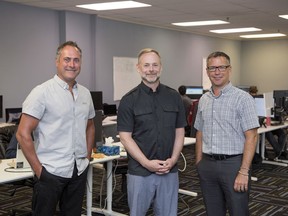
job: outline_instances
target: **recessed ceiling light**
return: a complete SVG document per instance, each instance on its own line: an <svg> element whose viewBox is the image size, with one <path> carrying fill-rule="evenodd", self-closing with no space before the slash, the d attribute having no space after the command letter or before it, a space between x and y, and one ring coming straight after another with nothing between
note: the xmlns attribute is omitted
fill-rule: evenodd
<svg viewBox="0 0 288 216"><path fill-rule="evenodd" d="M210 30L210 32L221 34L230 33L248 32L257 31L261 31L262 29L251 27L247 27L249 28L236 28L226 29Z"/></svg>
<svg viewBox="0 0 288 216"><path fill-rule="evenodd" d="M246 35L242 35L239 37L246 38L263 38L278 37L282 37L287 35L280 33L272 33L270 34L260 34Z"/></svg>
<svg viewBox="0 0 288 216"><path fill-rule="evenodd" d="M288 19L288 15L279 15L279 17L286 19Z"/></svg>
<svg viewBox="0 0 288 216"><path fill-rule="evenodd" d="M76 7L78 7L93 10L99 10L97 11L106 10L125 9L132 8L147 7L151 6L151 5L138 2L134 1L117 1L119 2L114 2L100 3L90 4L76 5Z"/></svg>
<svg viewBox="0 0 288 216"><path fill-rule="evenodd" d="M172 23L172 25L181 26L199 26L212 25L223 24L227 24L230 22L219 20L211 20L209 21L200 21L190 22L186 22Z"/></svg>

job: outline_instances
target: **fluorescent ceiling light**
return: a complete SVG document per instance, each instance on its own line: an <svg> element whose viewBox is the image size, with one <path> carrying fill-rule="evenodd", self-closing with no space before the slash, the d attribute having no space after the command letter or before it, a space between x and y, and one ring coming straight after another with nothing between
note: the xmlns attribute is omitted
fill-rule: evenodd
<svg viewBox="0 0 288 216"><path fill-rule="evenodd" d="M272 33L270 34L260 34L246 35L242 35L239 37L246 38L265 38L278 37L282 37L287 35L280 33Z"/></svg>
<svg viewBox="0 0 288 216"><path fill-rule="evenodd" d="M181 26L199 26L212 25L223 24L227 24L230 22L219 20L212 20L208 21L202 21L188 22L172 23L172 25Z"/></svg>
<svg viewBox="0 0 288 216"><path fill-rule="evenodd" d="M249 28L236 28L226 29L210 30L210 32L221 34L230 33L248 32L256 31L260 31L263 29L260 29L252 27L247 27Z"/></svg>
<svg viewBox="0 0 288 216"><path fill-rule="evenodd" d="M122 9L135 8L144 7L148 7L152 5L137 2L135 1L117 1L119 2L114 2L100 3L90 4L76 5L76 7L84 8L87 9L100 11L103 10L109 10Z"/></svg>
<svg viewBox="0 0 288 216"><path fill-rule="evenodd" d="M286 19L288 19L288 15L279 15L279 17Z"/></svg>

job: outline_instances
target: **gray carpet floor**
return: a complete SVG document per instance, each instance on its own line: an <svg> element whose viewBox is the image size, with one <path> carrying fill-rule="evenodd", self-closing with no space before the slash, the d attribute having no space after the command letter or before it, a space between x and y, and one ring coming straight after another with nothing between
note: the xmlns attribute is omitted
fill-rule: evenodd
<svg viewBox="0 0 288 216"><path fill-rule="evenodd" d="M252 175L258 178L258 181L253 181L252 183L249 207L251 216L288 216L288 167L270 165L261 163L259 164L253 164ZM197 197L193 197L185 195L179 195L178 214L180 216L188 215L191 216L199 216L206 215L202 197L199 185L199 180L196 173L194 163L194 146L186 146L183 151L187 164L186 170L179 173L180 177L180 188L199 193ZM11 194L14 190L16 186L7 184L8 185L0 185L0 215L3 216L9 215L9 211L15 208L25 210L30 210L32 192L32 188L27 186L17 188L15 193L12 197ZM93 207L102 207L105 205L106 189L106 183L103 179L103 175L105 179L105 171L94 167L93 198ZM126 194L121 191L121 175L117 175L115 179L114 184L116 183L115 189L113 193L113 203L112 207L114 211L117 211L128 215L129 213ZM179 160L179 168L183 169L184 165L184 161L181 157ZM86 202L86 196L83 205L83 214L85 214ZM148 216L153 215L152 209L151 208L147 214ZM93 214L97 216L102 214Z"/></svg>

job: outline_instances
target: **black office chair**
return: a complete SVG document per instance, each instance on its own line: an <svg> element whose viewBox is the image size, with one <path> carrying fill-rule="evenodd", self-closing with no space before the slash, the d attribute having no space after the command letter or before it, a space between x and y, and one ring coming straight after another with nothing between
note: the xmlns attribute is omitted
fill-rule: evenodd
<svg viewBox="0 0 288 216"><path fill-rule="evenodd" d="M4 141L2 135L5 135L6 137L5 141L8 142L6 146L5 153L5 159L15 158L16 157L17 145L18 142L16 138L17 125L13 126L9 126L1 129L0 132L1 142L3 145L2 141ZM15 181L9 184L13 186L10 196L14 196L17 190L18 189L23 187L26 186L33 188L34 184L34 182L33 178L28 178L30 179L27 179ZM28 216L32 215L32 212L30 211L25 210L21 209L11 209L9 213L10 216Z"/></svg>
<svg viewBox="0 0 288 216"><path fill-rule="evenodd" d="M199 100L195 100L197 101L193 101L191 107L191 126L190 137L196 138L194 137L196 137L196 133L197 131L194 126L195 121L198 108L198 106Z"/></svg>
<svg viewBox="0 0 288 216"><path fill-rule="evenodd" d="M22 111L22 108L7 108L5 109L6 117L6 122L9 123L15 123L19 121Z"/></svg>

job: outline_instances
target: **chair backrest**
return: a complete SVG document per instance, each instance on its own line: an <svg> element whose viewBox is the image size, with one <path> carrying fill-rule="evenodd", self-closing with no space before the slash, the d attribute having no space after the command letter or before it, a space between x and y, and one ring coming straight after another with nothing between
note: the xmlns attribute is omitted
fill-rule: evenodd
<svg viewBox="0 0 288 216"><path fill-rule="evenodd" d="M191 122L191 126L190 137L196 138L194 137L196 137L196 133L197 131L194 127L194 125L195 121L198 108L198 106L199 100L195 100L197 101L193 101L192 104L191 109L192 109L191 113L192 111Z"/></svg>
<svg viewBox="0 0 288 216"><path fill-rule="evenodd" d="M6 117L6 122L9 123L17 123L19 120L22 112L22 108L7 108L5 109Z"/></svg>
<svg viewBox="0 0 288 216"><path fill-rule="evenodd" d="M105 104L104 103L103 108L104 115L110 116L117 115L117 108L116 104Z"/></svg>

